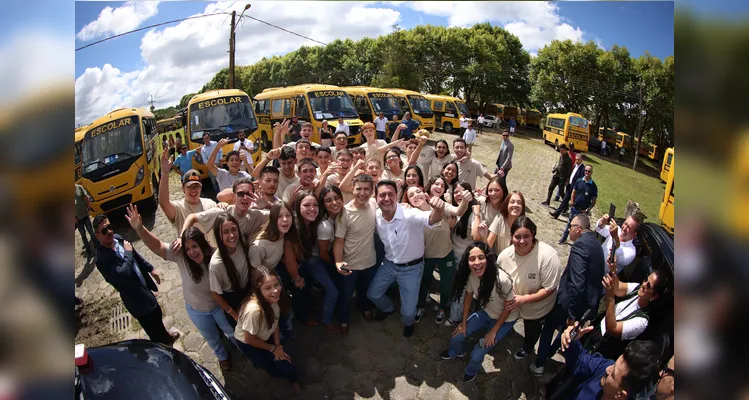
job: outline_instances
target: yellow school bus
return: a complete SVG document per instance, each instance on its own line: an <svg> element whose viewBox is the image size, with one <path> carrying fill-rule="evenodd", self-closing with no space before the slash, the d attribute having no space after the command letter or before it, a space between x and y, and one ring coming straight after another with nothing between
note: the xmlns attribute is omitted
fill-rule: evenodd
<svg viewBox="0 0 749 400"><path fill-rule="evenodd" d="M255 110L259 120L259 137L265 149L270 149L272 145L273 135L272 127L274 123L297 116L300 121L312 122L313 128L312 142L320 143L319 129L321 128L323 120L327 120L333 131L338 127L338 116L342 116L344 120L349 126L348 145L357 145L362 143L361 130L362 122L350 97L342 88L333 85L311 84L304 84L295 86L279 88L269 88L264 90L254 98Z"/></svg>
<svg viewBox="0 0 749 400"><path fill-rule="evenodd" d="M665 181L666 183L662 202L660 206L659 215L663 225L670 233L674 233L674 179L675 173L673 155L672 151L670 167Z"/></svg>
<svg viewBox="0 0 749 400"><path fill-rule="evenodd" d="M431 132L434 131L435 125L435 116L428 100L421 94L412 90L388 88L384 90L392 94L398 99L401 110L410 112L413 119L417 120L420 124L420 129L425 129Z"/></svg>
<svg viewBox="0 0 749 400"><path fill-rule="evenodd" d="M667 148L664 154L662 166L660 174L660 179L665 182L667 181L669 173L672 167L673 160L674 154L674 148Z"/></svg>
<svg viewBox="0 0 749 400"><path fill-rule="evenodd" d="M616 148L620 149L623 147L627 150L631 150L632 148L632 138L629 134L622 132L617 132L616 143Z"/></svg>
<svg viewBox="0 0 749 400"><path fill-rule="evenodd" d="M83 138L88 127L87 125L75 129L75 133L74 144L74 157L75 179L75 183L79 183L81 178L82 173L81 164L81 149Z"/></svg>
<svg viewBox="0 0 749 400"><path fill-rule="evenodd" d="M503 116L504 122L509 122L510 119L514 117L519 126L520 124L520 113L518 107L514 106L504 106L503 109Z"/></svg>
<svg viewBox="0 0 749 400"><path fill-rule="evenodd" d="M230 142L222 148L222 156L233 150L239 132L244 131L247 139L254 143L254 150L251 155L253 163L257 166L261 153L258 126L251 100L245 92L235 89L219 89L195 95L190 100L187 105L184 141L190 151L204 145L203 136L208 133L212 142L225 138ZM201 156L197 154L193 159L193 168L199 171L203 179L208 178L207 168ZM220 160L223 165L225 160Z"/></svg>
<svg viewBox="0 0 749 400"><path fill-rule="evenodd" d="M602 142L606 141L607 145L612 147L616 145L617 137L617 133L615 130L608 128L600 127L598 131L598 140Z"/></svg>
<svg viewBox="0 0 749 400"><path fill-rule="evenodd" d="M656 156L657 145L643 141L643 143L639 147L639 155L643 156L647 156L649 159L654 160ZM638 138L634 138L633 150L639 141Z"/></svg>
<svg viewBox="0 0 749 400"><path fill-rule="evenodd" d="M456 97L428 94L424 96L430 102L430 106L434 113L435 117L435 128L438 128L449 134L456 132L460 132L460 118L463 113L470 117L469 111L464 101Z"/></svg>
<svg viewBox="0 0 749 400"><path fill-rule="evenodd" d="M543 135L544 143L553 144L556 150L563 144L569 145L573 142L576 151L587 152L588 148L589 134L589 128L588 121L582 115L574 113L567 113L565 114L549 114L546 118L543 130Z"/></svg>
<svg viewBox="0 0 749 400"><path fill-rule="evenodd" d="M155 206L158 187L160 157L157 151L158 134L154 117L151 112L138 108L122 108L110 112L94 121L86 131L82 146L82 172L81 183L89 192L93 215L106 213L136 202L147 200Z"/></svg>
<svg viewBox="0 0 749 400"><path fill-rule="evenodd" d="M540 111L536 109L527 109L523 111L523 115L524 121L526 126L533 126L537 128L540 128L541 115Z"/></svg>
<svg viewBox="0 0 749 400"><path fill-rule="evenodd" d="M353 87L341 87L349 96L353 103L361 121L364 122L372 122L378 117L380 112L383 112L385 117L392 121L394 114L400 120L403 118L404 112L409 110L402 110L396 97L391 93L383 89L371 87L357 86Z"/></svg>

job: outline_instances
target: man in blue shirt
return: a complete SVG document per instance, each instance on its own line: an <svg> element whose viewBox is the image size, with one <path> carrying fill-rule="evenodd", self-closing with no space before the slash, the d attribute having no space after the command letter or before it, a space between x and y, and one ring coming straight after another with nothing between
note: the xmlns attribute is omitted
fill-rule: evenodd
<svg viewBox="0 0 749 400"><path fill-rule="evenodd" d="M400 132L399 138L408 140L413 136L413 132L415 129L418 130L419 122L411 118L411 114L407 111L404 115L404 118L402 122L407 127Z"/></svg>
<svg viewBox="0 0 749 400"><path fill-rule="evenodd" d="M571 222L577 214L583 214L589 215L589 211L595 206L597 200L598 192L597 186L592 178L593 169L591 165L584 166L584 177L575 182L572 187L572 193L569 204L570 208L569 219L562 236L558 244L564 244L567 239Z"/></svg>
<svg viewBox="0 0 749 400"><path fill-rule="evenodd" d="M598 353L590 354L585 351L579 341L582 336L593 330L594 326L589 326L580 330L576 338L570 340L570 334L574 326L579 326L579 321L572 326L568 327L562 335L562 346L568 372L575 383L580 382L571 394L567 396L561 396L557 393L553 393L554 398L577 399L583 400L594 399L606 400L625 399L642 391L648 384L656 379L659 371L659 359L661 355L661 349L653 341L633 341L626 348L621 356L615 361L606 359Z"/></svg>
<svg viewBox="0 0 749 400"><path fill-rule="evenodd" d="M176 157L173 163L173 169L177 171L181 178L188 170L192 169L192 160L196 151L197 150L192 150L188 151L186 145L182 144L178 149L180 154Z"/></svg>

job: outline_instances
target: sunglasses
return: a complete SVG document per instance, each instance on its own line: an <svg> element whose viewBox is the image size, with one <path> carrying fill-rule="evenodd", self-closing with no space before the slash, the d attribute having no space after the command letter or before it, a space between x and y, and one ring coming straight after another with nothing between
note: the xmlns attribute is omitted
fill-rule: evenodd
<svg viewBox="0 0 749 400"><path fill-rule="evenodd" d="M110 232L113 232L113 228L112 230L111 225L112 224L104 226L100 231L100 234L105 235L106 235Z"/></svg>
<svg viewBox="0 0 749 400"><path fill-rule="evenodd" d="M585 169L584 172L588 173L588 172L592 173L592 170L588 169Z"/></svg>
<svg viewBox="0 0 749 400"><path fill-rule="evenodd" d="M235 193L236 197L241 198L245 198L243 197L249 196L253 193L250 192L244 191L239 191Z"/></svg>

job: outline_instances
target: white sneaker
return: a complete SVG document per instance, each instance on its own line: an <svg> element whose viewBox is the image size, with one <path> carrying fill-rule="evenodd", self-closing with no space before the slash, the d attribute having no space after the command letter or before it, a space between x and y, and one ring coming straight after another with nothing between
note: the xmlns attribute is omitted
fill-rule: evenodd
<svg viewBox="0 0 749 400"><path fill-rule="evenodd" d="M446 313L442 310L440 309L438 312L437 316L435 317L435 321L437 324L441 324L445 321L446 315Z"/></svg>
<svg viewBox="0 0 749 400"><path fill-rule="evenodd" d="M531 363L529 367L529 369L535 376L539 377L543 375L544 373L544 366L537 367L535 364L536 363Z"/></svg>
<svg viewBox="0 0 749 400"><path fill-rule="evenodd" d="M455 321L454 321L450 318L446 318L444 322L444 325L448 327L456 325L460 323L461 322Z"/></svg>
<svg viewBox="0 0 749 400"><path fill-rule="evenodd" d="M425 309L423 308L417 308L417 311L414 320L417 324L419 322L425 313Z"/></svg>

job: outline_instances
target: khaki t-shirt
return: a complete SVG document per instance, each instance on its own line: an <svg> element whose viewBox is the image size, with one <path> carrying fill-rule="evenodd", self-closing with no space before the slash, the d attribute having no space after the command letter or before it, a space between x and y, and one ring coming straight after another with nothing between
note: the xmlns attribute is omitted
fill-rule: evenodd
<svg viewBox="0 0 749 400"><path fill-rule="evenodd" d="M275 193L283 195L286 188L288 186L293 183L300 181L298 177L295 172L292 178L287 178L282 171L279 174L279 179L278 183L277 192Z"/></svg>
<svg viewBox="0 0 749 400"><path fill-rule="evenodd" d="M178 236L181 231L185 220L190 214L197 213L217 207L217 205L213 200L200 197L200 204L194 205L187 203L185 199L179 200L171 200L170 202L176 209L175 219L170 221L177 230ZM202 231L206 234L210 229Z"/></svg>
<svg viewBox="0 0 749 400"><path fill-rule="evenodd" d="M388 143L384 140L380 139L376 139L373 146L369 146L369 143L366 142L359 146L360 148L365 149L366 153L365 154L365 161L369 161L371 159L379 159L382 163L381 155L379 149Z"/></svg>
<svg viewBox="0 0 749 400"><path fill-rule="evenodd" d="M263 230L267 224L269 219L270 211L268 210L249 209L246 214L242 217L235 214L235 206L230 204L225 211L217 207L213 209L196 214L201 228L204 232L212 232L208 235L212 243L210 244L216 248L215 238L215 234L211 231L217 218L222 212L228 212L238 220L240 230L244 238L245 242L249 242L253 240L255 236Z"/></svg>
<svg viewBox="0 0 749 400"><path fill-rule="evenodd" d="M445 203L444 214L443 219L431 228L424 228L425 251L424 258L443 258L452 252L453 248L451 240L451 233L449 221L450 216L454 215L458 208L449 204Z"/></svg>
<svg viewBox="0 0 749 400"><path fill-rule="evenodd" d="M211 258L209 265L209 269L210 287L211 291L221 294L225 292L232 292L230 279L223 261L218 250L216 250ZM237 271L239 279L240 288L245 288L249 281L250 274L248 257L243 246L239 243L234 253L230 257Z"/></svg>
<svg viewBox="0 0 749 400"><path fill-rule="evenodd" d="M270 269L274 269L278 264L283 256L284 250L284 239L282 238L274 242L264 239L254 240L249 247L249 258L251 266L256 268L262 265Z"/></svg>
<svg viewBox="0 0 749 400"><path fill-rule="evenodd" d="M556 250L546 243L537 242L532 251L526 256L517 256L514 245L504 249L498 258L499 264L512 278L515 295L523 295L532 294L543 288L549 291L554 290L553 294L538 302L532 303L526 303L520 306L520 318L530 320L540 319L548 314L554 306L557 295L557 290L562 274L562 265Z"/></svg>
<svg viewBox="0 0 749 400"><path fill-rule="evenodd" d="M457 262L459 263L466 249L470 244L474 242L471 232L473 226L474 220L473 213L468 218L468 224L465 239L458 236L455 229L452 230L451 237L453 245L453 252L455 257L458 261ZM459 223L460 218L458 218Z"/></svg>
<svg viewBox="0 0 749 400"><path fill-rule="evenodd" d="M166 248L166 259L177 264L181 280L184 301L197 311L208 312L212 311L218 304L211 298L210 280L208 270L205 266L200 282L195 282L190 274L188 265L182 250L175 255L173 252L171 243Z"/></svg>
<svg viewBox="0 0 749 400"><path fill-rule="evenodd" d="M376 213L376 202L371 198L365 209L359 209L355 207L353 202L347 203L344 208L336 223L335 232L336 238L344 238L344 248L343 261L347 263L350 270L363 270L371 267L376 264L376 256L374 244L374 240Z"/></svg>
<svg viewBox="0 0 749 400"><path fill-rule="evenodd" d="M422 149L417 160L417 164L421 169L424 177L431 177L430 170L433 159L436 157L436 153L433 147L425 145Z"/></svg>
<svg viewBox="0 0 749 400"><path fill-rule="evenodd" d="M328 176L327 181L328 184L335 186L340 188L340 185L342 178L337 175L338 174L335 174ZM343 203L346 204L353 200L354 196L351 192L342 191Z"/></svg>
<svg viewBox="0 0 749 400"><path fill-rule="evenodd" d="M431 160L431 164L429 172L429 177L425 176L425 179L441 175L442 169L448 162L454 161L455 157L453 154L447 154L444 158L440 159L436 156Z"/></svg>
<svg viewBox="0 0 749 400"><path fill-rule="evenodd" d="M492 319L498 319L504 310L504 302L515 298L512 281L509 275L497 268L497 278L499 285L495 285L494 289L491 294L488 303L482 307ZM471 271L465 288L465 292L469 292L473 294L473 299L478 299L479 289L482 280ZM518 311L514 310L507 318L504 322L515 321L518 317ZM501 292L501 295L498 291L498 288Z"/></svg>
<svg viewBox="0 0 749 400"><path fill-rule="evenodd" d="M247 303L241 310L234 334L235 339L244 343L248 344L245 337L245 332L256 336L259 340L267 341L275 331L278 325L280 314L280 308L278 303L271 304L274 313L273 326L267 327L265 319L262 315L262 310L257 300L253 299Z"/></svg>
<svg viewBox="0 0 749 400"><path fill-rule="evenodd" d="M500 254L503 250L510 246L512 240L510 227L508 225L502 214L497 214L489 227L489 232L496 234L496 238L493 248L496 254Z"/></svg>
<svg viewBox="0 0 749 400"><path fill-rule="evenodd" d="M471 158L461 163L458 164L459 168L459 181L469 183L474 190L476 189L476 182L478 176L483 176L487 171L480 162L472 158Z"/></svg>
<svg viewBox="0 0 749 400"><path fill-rule="evenodd" d="M476 200L480 203L481 214L480 212L482 222L484 222L489 226L493 222L495 217L499 214L499 209L495 209L488 197L483 196L479 196Z"/></svg>
<svg viewBox="0 0 749 400"><path fill-rule="evenodd" d="M289 204L291 204L291 198L296 188L300 186L300 182L299 181L291 183L287 186L282 195L282 200ZM311 190L312 191L314 191L314 189L317 184L317 180L316 179Z"/></svg>

